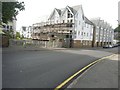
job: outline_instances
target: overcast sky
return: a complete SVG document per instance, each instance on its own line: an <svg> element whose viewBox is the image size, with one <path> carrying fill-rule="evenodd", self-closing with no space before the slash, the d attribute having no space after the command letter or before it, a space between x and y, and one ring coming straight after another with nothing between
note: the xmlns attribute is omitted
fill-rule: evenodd
<svg viewBox="0 0 120 90"><path fill-rule="evenodd" d="M82 5L83 9L85 15L88 19L97 17L101 17L101 19L103 19L112 25L113 28L117 27L118 13L118 1L120 0L17 0L20 1L24 1L25 3L25 11L21 11L17 17L17 30L20 30L21 26L28 26L33 24L34 23L40 22L46 19L51 13L54 9L55 8L64 8L68 5L69 6Z"/></svg>

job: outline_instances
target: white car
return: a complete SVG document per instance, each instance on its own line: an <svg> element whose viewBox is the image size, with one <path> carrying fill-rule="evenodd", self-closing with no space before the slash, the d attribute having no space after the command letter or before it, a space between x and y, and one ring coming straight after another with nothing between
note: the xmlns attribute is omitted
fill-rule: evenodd
<svg viewBox="0 0 120 90"><path fill-rule="evenodd" d="M107 45L103 46L103 48L113 48L115 46L111 45Z"/></svg>

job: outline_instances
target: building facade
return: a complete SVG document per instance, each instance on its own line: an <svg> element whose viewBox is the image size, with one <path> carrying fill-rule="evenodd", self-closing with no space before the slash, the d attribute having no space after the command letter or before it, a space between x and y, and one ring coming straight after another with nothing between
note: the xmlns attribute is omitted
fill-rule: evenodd
<svg viewBox="0 0 120 90"><path fill-rule="evenodd" d="M12 20L14 21L8 21L7 25L6 23L2 23L2 30L4 31L8 31L12 30L14 35L16 35L16 19Z"/></svg>
<svg viewBox="0 0 120 90"><path fill-rule="evenodd" d="M103 46L107 44L112 44L114 39L114 30L113 30L111 25L103 20L102 20L99 18L95 18L90 20L95 24L95 28L94 33L95 31L94 35L95 39L94 37L94 46Z"/></svg>
<svg viewBox="0 0 120 90"><path fill-rule="evenodd" d="M32 26L22 26L20 34L25 38L31 38L32 28Z"/></svg>
<svg viewBox="0 0 120 90"><path fill-rule="evenodd" d="M94 24L89 20L85 16L81 5L77 5L79 6L72 6L74 7L66 6L65 8L61 9L57 9L55 8L46 22L44 22L33 24L32 39L42 40L51 41L55 41L62 42L63 46L72 47L88 47L90 46L91 48L93 41L92 43L93 39L93 30Z"/></svg>

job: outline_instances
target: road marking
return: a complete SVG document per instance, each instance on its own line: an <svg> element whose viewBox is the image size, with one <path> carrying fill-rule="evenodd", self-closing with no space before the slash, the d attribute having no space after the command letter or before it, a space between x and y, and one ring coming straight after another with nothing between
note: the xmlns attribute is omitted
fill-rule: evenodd
<svg viewBox="0 0 120 90"><path fill-rule="evenodd" d="M80 70L71 76L59 85L53 90L59 90L61 88L71 80L76 76L85 70L87 70L87 68L88 68L96 63L100 62L100 61L105 59L108 58L112 57L113 56L117 54L111 54L113 55L106 56L96 60L84 67Z"/></svg>

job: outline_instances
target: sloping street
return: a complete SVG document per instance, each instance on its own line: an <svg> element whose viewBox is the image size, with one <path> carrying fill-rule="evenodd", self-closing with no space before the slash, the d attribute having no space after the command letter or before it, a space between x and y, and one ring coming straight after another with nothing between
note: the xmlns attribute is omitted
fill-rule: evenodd
<svg viewBox="0 0 120 90"><path fill-rule="evenodd" d="M102 48L97 50L97 49L87 49L63 50L48 50L40 49L36 50L32 49L26 50L22 49L19 51L12 49L4 48L6 49L3 49L2 68L3 72L2 70L3 79L2 77L3 83L3 88L54 88L61 83L66 79L85 66L90 63L94 61L99 58L109 55L110 55L117 52L118 48L106 49L102 49Z"/></svg>

